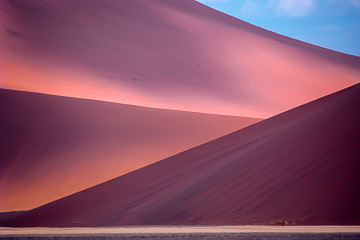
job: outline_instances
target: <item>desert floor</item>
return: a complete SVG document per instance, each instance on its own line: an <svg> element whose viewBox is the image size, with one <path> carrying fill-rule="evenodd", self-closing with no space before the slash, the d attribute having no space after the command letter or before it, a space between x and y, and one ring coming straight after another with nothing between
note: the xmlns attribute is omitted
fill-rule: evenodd
<svg viewBox="0 0 360 240"><path fill-rule="evenodd" d="M79 228L0 228L0 239L135 239L227 239L318 239L360 239L360 226L130 226L127 227Z"/></svg>

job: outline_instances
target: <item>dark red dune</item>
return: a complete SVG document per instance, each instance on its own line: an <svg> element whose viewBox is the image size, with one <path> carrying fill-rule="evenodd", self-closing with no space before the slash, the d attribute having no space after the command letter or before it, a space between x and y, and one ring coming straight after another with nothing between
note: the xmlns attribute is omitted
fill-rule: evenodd
<svg viewBox="0 0 360 240"><path fill-rule="evenodd" d="M227 134L258 121L257 119L206 114L157 109L80 99L0 89L0 211L21 210L30 209L98 184L167 157Z"/></svg>
<svg viewBox="0 0 360 240"><path fill-rule="evenodd" d="M2 50L0 64L3 68L0 84L1 88L13 89L109 101L137 105L170 109L264 118L271 116L360 82L360 58L326 49L285 37L257 27L212 9L193 0L2 0L0 4L0 43Z"/></svg>
<svg viewBox="0 0 360 240"><path fill-rule="evenodd" d="M294 224L351 225L360 224L360 84L354 86L281 114L228 135L91 188L13 217L1 222L4 226L86 226L180 224L217 224L221 225L238 224Z"/></svg>

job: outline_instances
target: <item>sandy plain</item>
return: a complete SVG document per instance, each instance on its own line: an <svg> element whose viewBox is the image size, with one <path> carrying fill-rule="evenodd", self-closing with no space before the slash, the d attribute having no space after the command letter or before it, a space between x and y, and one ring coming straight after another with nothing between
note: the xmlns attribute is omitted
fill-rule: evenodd
<svg viewBox="0 0 360 240"><path fill-rule="evenodd" d="M360 239L360 226L131 226L125 227L109 227L87 228L0 228L0 239Z"/></svg>

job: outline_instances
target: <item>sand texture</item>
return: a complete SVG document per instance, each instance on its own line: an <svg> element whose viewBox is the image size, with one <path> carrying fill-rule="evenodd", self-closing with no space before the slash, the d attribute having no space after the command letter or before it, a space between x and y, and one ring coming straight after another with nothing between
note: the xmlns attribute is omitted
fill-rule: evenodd
<svg viewBox="0 0 360 240"><path fill-rule="evenodd" d="M257 119L204 114L139 107L121 104L47 95L0 89L0 211L21 210L30 209L47 203L119 176L126 173L224 135L259 121Z"/></svg>
<svg viewBox="0 0 360 240"><path fill-rule="evenodd" d="M258 123L228 135L86 190L0 222L5 226L92 226L181 224L190 225L258 224L275 225L360 225L360 160L360 110L360 86L359 84Z"/></svg>
<svg viewBox="0 0 360 240"><path fill-rule="evenodd" d="M0 87L4 88L102 100L153 107L263 118L271 116L347 87L359 82L360 70L360 58L326 49L285 37L252 25L212 9L193 0L76 0L32 0L22 1L0 1L0 42L3 51L0 57L0 63L4 69Z"/></svg>

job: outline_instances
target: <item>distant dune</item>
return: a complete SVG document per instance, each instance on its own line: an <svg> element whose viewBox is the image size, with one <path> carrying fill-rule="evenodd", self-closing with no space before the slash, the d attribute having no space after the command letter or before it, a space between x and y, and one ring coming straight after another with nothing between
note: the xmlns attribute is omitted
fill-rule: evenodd
<svg viewBox="0 0 360 240"><path fill-rule="evenodd" d="M4 226L91 226L179 224L224 225L252 224L299 225L360 225L360 147L360 84L354 86L258 123L223 137L189 150L112 180L1 222Z"/></svg>
<svg viewBox="0 0 360 240"><path fill-rule="evenodd" d="M4 88L94 99L153 107L191 111L265 118L358 83L360 76L360 58L318 47L267 31L212 9L193 0L47 0L7 1L0 1L0 43L2 47L0 62L4 69L1 76L0 87Z"/></svg>
<svg viewBox="0 0 360 240"><path fill-rule="evenodd" d="M0 89L0 211L19 210L30 209L103 182L177 153L219 137L258 121L257 119L205 114L148 108L112 103L103 102Z"/></svg>

